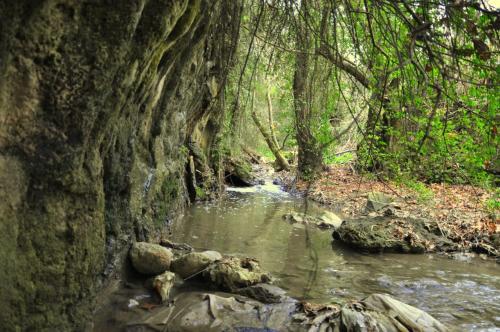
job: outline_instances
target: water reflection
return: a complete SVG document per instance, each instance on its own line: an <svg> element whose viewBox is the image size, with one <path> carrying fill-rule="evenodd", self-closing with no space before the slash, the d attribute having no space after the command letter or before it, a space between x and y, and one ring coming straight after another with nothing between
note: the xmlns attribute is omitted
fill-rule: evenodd
<svg viewBox="0 0 500 332"><path fill-rule="evenodd" d="M452 260L435 255L368 255L352 252L344 248L331 246L331 233L302 225L290 225L281 218L283 214L293 211L319 212L320 208L313 204L304 205L304 201L280 191L278 187L269 184L262 186L230 190L227 199L218 202L195 205L188 211L182 220L173 226L174 241L188 243L199 249L212 249L227 254L255 257L261 262L262 267L278 278L277 283L293 297L321 302L341 302L379 292L388 293L405 302L428 312L445 323L458 327L462 330L493 331L500 325L500 267L495 262L476 260L465 262Z"/></svg>

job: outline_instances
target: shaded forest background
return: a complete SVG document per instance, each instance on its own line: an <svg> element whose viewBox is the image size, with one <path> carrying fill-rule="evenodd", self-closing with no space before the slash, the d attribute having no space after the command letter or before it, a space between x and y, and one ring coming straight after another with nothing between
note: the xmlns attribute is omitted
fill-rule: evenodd
<svg viewBox="0 0 500 332"><path fill-rule="evenodd" d="M315 177L325 164L349 163L359 171L382 178L398 179L410 183L428 183L441 182L476 185L489 187L497 185L500 168L497 127L500 116L498 55L500 18L497 9L481 1L377 1L359 0L271 1L255 0L246 2L242 10L239 47L235 66L230 75L225 92L227 116L225 122L227 154L238 154L237 146L250 147L276 161L277 169L289 168L289 163L296 163L299 178ZM255 132L263 133L258 140Z"/></svg>

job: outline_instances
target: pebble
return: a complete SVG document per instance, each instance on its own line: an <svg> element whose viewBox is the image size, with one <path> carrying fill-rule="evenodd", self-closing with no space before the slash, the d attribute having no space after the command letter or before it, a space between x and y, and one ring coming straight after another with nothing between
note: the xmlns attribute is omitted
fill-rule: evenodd
<svg viewBox="0 0 500 332"><path fill-rule="evenodd" d="M133 299L129 299L128 306L129 309L133 308L139 305L139 302L137 300Z"/></svg>

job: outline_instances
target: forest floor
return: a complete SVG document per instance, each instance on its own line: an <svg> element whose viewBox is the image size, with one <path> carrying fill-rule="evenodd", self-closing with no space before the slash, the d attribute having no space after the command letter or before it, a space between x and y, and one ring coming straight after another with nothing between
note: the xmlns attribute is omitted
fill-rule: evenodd
<svg viewBox="0 0 500 332"><path fill-rule="evenodd" d="M465 250L473 250L497 256L499 252L500 232L500 223L498 211L493 211L487 208L487 203L494 200L494 193L484 189L467 185L436 184L426 185L419 183L410 187L402 183L390 182L361 175L348 166L344 165L329 166L329 167L318 176L317 180L309 182L297 181L291 173L281 175L281 179L288 189L303 194L312 200L331 207L335 211L339 212L346 218L354 218L367 214L366 209L367 199L370 192L382 193L393 198L394 202L393 206L404 216L416 218L423 218L436 221L441 229L446 233L448 238L459 244Z"/></svg>

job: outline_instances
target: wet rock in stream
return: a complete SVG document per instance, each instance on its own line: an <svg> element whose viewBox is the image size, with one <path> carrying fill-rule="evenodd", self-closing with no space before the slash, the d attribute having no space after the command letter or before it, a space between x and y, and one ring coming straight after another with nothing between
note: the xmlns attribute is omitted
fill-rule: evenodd
<svg viewBox="0 0 500 332"><path fill-rule="evenodd" d="M323 213L317 216L311 215L305 213L295 212L291 212L283 215L283 219L287 221L292 224L296 223L303 224L307 224L314 225L322 229L335 229L341 226L343 220L338 216L332 212L328 211L324 211Z"/></svg>
<svg viewBox="0 0 500 332"><path fill-rule="evenodd" d="M130 252L131 260L136 268L144 272L146 267L137 263L150 265L148 272L161 270L168 266L171 270L152 278L152 286L161 299L161 304L146 302L142 303L129 301L127 309L139 314L133 322L125 318L113 318L119 321L123 319L127 331L170 331L336 331L446 331L445 327L431 316L420 310L393 299L388 295L374 294L361 301L351 302L343 306L314 304L298 301L286 295L284 290L271 284L271 276L262 270L255 259L224 256L215 251L193 252L183 254L172 262L172 254L169 250L157 245L145 243L135 243ZM204 292L188 290L179 292L171 299L171 294L176 278L176 273L187 279L194 275L208 289L223 290L231 293L215 291ZM136 311L136 306L142 310Z"/></svg>
<svg viewBox="0 0 500 332"><path fill-rule="evenodd" d="M203 279L220 289L228 291L234 292L241 288L261 283L271 282L271 278L269 274L261 270L260 266L256 260L249 258L240 259L240 258L228 256L209 266L202 274Z"/></svg>
<svg viewBox="0 0 500 332"><path fill-rule="evenodd" d="M170 263L172 252L160 246L144 243L135 243L130 252L131 258L136 267L139 262L156 265L155 271L165 268L167 259L170 270L151 278L152 287L160 297L162 303L133 299L128 301L126 310L134 315L132 319L125 314L111 318L118 324L125 326L126 331L207 331L378 331L446 331L445 327L431 316L420 310L393 299L388 295L374 294L361 301L351 302L343 306L314 304L306 302L300 302L286 295L286 291L271 284L271 276L262 270L255 259L224 256L215 251L193 252L183 254ZM207 287L207 291L194 291L184 286L184 290L176 289L172 299L171 292L175 287L176 273L188 280L194 275L201 281L196 287ZM210 290L215 288L224 292ZM144 266L138 266L144 272Z"/></svg>
<svg viewBox="0 0 500 332"><path fill-rule="evenodd" d="M233 186L240 187L247 187L259 184L252 170L251 163L244 158L233 158L235 157L225 160L225 179L227 183Z"/></svg>
<svg viewBox="0 0 500 332"><path fill-rule="evenodd" d="M206 251L202 252L194 252L188 253L178 258L172 262L171 266L171 270L178 274L183 278L187 278L192 277L203 270L208 266L213 263L222 259L222 255L218 252L214 251Z"/></svg>
<svg viewBox="0 0 500 332"><path fill-rule="evenodd" d="M160 245L144 242L135 242L131 248L129 254L133 267L140 273L148 275L157 275L162 273L169 269L173 258L173 254L170 250L165 248Z"/></svg>
<svg viewBox="0 0 500 332"><path fill-rule="evenodd" d="M344 222L338 229L334 230L333 235L334 239L351 247L365 251L372 252L390 252L413 253L419 253L439 251L452 251L457 250L457 245L452 241L446 237L440 234L439 227L435 222L421 219L407 218L400 218L393 216L383 216L369 217L355 219Z"/></svg>

